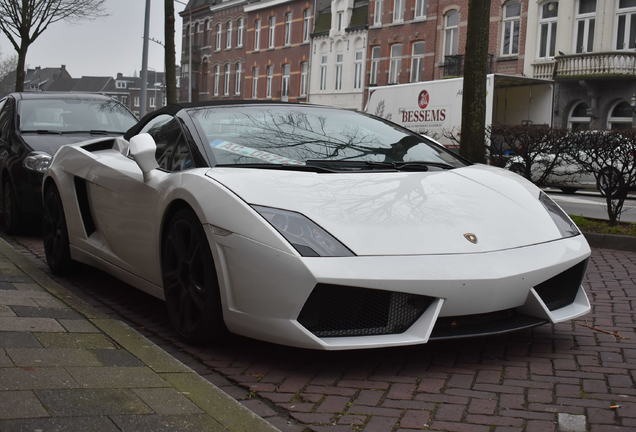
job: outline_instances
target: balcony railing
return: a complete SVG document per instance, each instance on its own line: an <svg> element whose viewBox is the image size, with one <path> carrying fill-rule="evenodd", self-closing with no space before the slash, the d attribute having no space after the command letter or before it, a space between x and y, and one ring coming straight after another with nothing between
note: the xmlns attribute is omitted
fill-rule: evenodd
<svg viewBox="0 0 636 432"><path fill-rule="evenodd" d="M464 55L448 55L444 57L444 62L442 65L443 77L447 78L463 76L464 72ZM492 54L488 54L488 73L492 73L493 67L493 60L494 56Z"/></svg>
<svg viewBox="0 0 636 432"><path fill-rule="evenodd" d="M540 62L533 64L533 77L536 78L561 80L574 79L595 79L629 77L636 77L636 52L601 52L599 53L589 53L557 56L553 60Z"/></svg>

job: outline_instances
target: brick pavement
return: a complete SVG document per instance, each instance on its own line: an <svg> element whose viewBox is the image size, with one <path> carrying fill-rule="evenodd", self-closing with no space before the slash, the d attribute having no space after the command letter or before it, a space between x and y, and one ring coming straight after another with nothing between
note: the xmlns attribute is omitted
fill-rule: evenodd
<svg viewBox="0 0 636 432"><path fill-rule="evenodd" d="M256 412L271 419L283 430L300 431L304 426L315 431L360 431L403 432L416 430L462 432L544 432L574 430L597 432L636 432L636 339L634 312L636 305L636 253L594 249L585 283L594 308L593 313L575 321L502 336L432 343L422 346L350 352L316 352L277 346L236 337L226 345L204 348L189 347L178 342L169 327L161 304L112 280L90 272L78 275L71 282L85 290L85 294L115 310L153 339ZM38 255L38 241L20 240Z"/></svg>

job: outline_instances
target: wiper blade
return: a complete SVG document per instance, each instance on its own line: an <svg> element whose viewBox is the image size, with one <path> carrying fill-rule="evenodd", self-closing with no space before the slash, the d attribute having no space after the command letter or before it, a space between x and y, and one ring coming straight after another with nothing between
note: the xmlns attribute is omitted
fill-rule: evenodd
<svg viewBox="0 0 636 432"><path fill-rule="evenodd" d="M250 168L267 169L278 170L301 171L310 172L331 173L338 172L324 167L309 165L276 164L264 163L243 163L241 164L218 164L213 167L220 167L227 168L225 167L236 168Z"/></svg>
<svg viewBox="0 0 636 432"><path fill-rule="evenodd" d="M47 130L22 130L19 132L23 134L28 133L47 134L56 134L58 135L62 133L61 131Z"/></svg>
<svg viewBox="0 0 636 432"><path fill-rule="evenodd" d="M97 130L78 130L74 131L64 131L59 133L66 134L78 134L87 133L93 135L116 135L123 134L126 132L119 131Z"/></svg>
<svg viewBox="0 0 636 432"><path fill-rule="evenodd" d="M443 169L454 169L456 167L446 163L440 162L419 161L397 162L369 161L343 160L309 160L305 163L319 166L332 165L341 166L343 165L350 169L381 169L401 171L428 171L430 167L435 167Z"/></svg>

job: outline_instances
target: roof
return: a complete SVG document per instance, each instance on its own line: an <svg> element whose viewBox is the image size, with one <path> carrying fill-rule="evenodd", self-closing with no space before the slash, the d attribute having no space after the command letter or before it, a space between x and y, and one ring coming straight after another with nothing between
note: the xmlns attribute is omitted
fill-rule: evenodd
<svg viewBox="0 0 636 432"><path fill-rule="evenodd" d="M193 10L194 10L208 6L210 4L210 0L189 0L187 5L186 6L183 11L179 12L181 16L188 11Z"/></svg>
<svg viewBox="0 0 636 432"><path fill-rule="evenodd" d="M111 98L103 95L88 93L77 93L55 92L15 92L8 95L20 100L49 99L75 99L92 100L90 99L99 100L111 100Z"/></svg>
<svg viewBox="0 0 636 432"><path fill-rule="evenodd" d="M64 66L55 68L53 67L40 68L42 67L37 67L33 69L27 69L24 81L24 88L28 90L39 91L50 91L52 87L56 86L59 81L70 79L70 75ZM14 90L15 86L15 71L12 71L3 78L0 82L0 96L8 93Z"/></svg>

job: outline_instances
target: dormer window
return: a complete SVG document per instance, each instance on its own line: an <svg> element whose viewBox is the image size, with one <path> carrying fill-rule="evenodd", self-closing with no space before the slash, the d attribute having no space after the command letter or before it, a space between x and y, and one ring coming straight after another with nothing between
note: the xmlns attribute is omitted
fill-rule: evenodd
<svg viewBox="0 0 636 432"><path fill-rule="evenodd" d="M116 83L116 88L119 89L126 89L127 87L127 82L125 81L117 80Z"/></svg>

